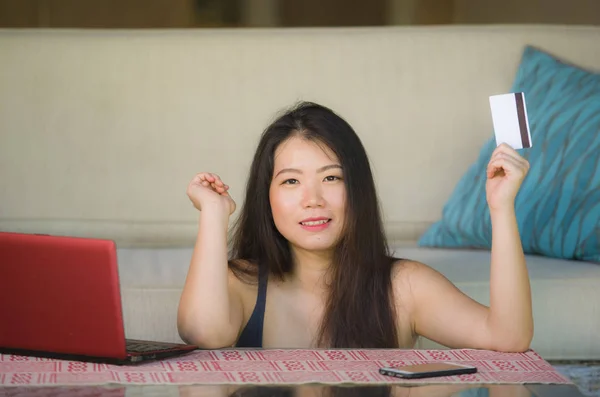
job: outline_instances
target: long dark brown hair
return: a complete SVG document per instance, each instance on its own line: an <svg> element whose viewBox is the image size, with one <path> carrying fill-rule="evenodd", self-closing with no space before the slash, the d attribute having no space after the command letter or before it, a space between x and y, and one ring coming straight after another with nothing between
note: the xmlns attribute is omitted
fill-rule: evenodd
<svg viewBox="0 0 600 397"><path fill-rule="evenodd" d="M296 136L325 145L333 151L341 163L346 189L346 216L342 235L335 249L329 272L331 282L328 292L328 297L317 340L318 345L333 348L394 348L398 346L391 280L391 271L395 259L388 252L373 176L366 152L358 136L347 122L328 108L311 102L302 102L278 117L262 134L251 166L241 213L233 227L231 237L230 267L239 278L247 279L249 274L254 281L260 268L281 279L293 271L293 260L288 241L280 234L274 223L269 198L269 190L274 170L274 153L278 146L292 136ZM235 259L243 259L243 264Z"/></svg>

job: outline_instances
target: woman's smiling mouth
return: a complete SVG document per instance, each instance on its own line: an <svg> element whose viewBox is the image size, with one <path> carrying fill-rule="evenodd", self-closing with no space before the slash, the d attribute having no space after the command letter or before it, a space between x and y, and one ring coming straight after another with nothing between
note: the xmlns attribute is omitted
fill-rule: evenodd
<svg viewBox="0 0 600 397"><path fill-rule="evenodd" d="M326 229L329 225L332 219L323 217L319 217L317 218L308 218L303 220L299 223L303 229L310 231L320 231Z"/></svg>

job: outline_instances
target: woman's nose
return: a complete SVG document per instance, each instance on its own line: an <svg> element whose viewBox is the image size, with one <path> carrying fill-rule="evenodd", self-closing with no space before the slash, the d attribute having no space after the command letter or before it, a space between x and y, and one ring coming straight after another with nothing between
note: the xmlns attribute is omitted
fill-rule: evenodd
<svg viewBox="0 0 600 397"><path fill-rule="evenodd" d="M322 193L322 189L318 186L312 186L308 185L310 186L305 186L303 201L303 206L307 208L321 207L324 205L324 201Z"/></svg>

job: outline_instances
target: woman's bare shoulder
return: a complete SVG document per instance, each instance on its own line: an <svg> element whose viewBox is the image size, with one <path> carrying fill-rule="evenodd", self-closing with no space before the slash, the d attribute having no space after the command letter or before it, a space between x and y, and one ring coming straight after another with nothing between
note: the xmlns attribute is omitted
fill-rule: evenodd
<svg viewBox="0 0 600 397"><path fill-rule="evenodd" d="M411 278L415 276L415 273L420 273L426 271L431 268L423 263L415 260L409 259L396 259L393 264L392 271L392 281L394 285L401 284L405 286L409 286Z"/></svg>
<svg viewBox="0 0 600 397"><path fill-rule="evenodd" d="M413 313L416 305L415 292L424 285L427 285L428 281L433 281L441 275L438 272L426 264L415 260L407 259L399 259L394 262L392 270L392 286L396 303L408 313Z"/></svg>
<svg viewBox="0 0 600 397"><path fill-rule="evenodd" d="M444 296L455 297L454 292L458 291L452 282L441 273L430 266L422 262L411 260L400 260L394 263L392 283L397 304L401 304L412 317L420 307L427 304L437 297Z"/></svg>
<svg viewBox="0 0 600 397"><path fill-rule="evenodd" d="M259 268L257 264L249 260L236 258L228 260L228 267L230 275L235 277L241 282L251 284L257 284L259 272Z"/></svg>
<svg viewBox="0 0 600 397"><path fill-rule="evenodd" d="M414 288L417 284L421 284L425 281L437 278L441 276L439 272L426 264L415 260L407 259L398 259L393 263L392 278L394 286L398 285L402 287L410 288Z"/></svg>
<svg viewBox="0 0 600 397"><path fill-rule="evenodd" d="M234 259L228 261L228 276L230 288L241 295L246 295L249 293L251 295L255 295L258 287L258 278L259 273L257 265L248 260L242 259Z"/></svg>
<svg viewBox="0 0 600 397"><path fill-rule="evenodd" d="M257 298L258 290L258 267L248 260L239 259L229 260L228 273L228 282L230 294L238 298L241 303L244 314L244 325L248 320L254 307Z"/></svg>

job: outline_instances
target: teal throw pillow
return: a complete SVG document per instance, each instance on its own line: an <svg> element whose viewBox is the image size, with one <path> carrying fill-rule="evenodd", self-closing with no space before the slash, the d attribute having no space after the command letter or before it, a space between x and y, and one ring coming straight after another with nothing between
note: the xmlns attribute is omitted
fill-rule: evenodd
<svg viewBox="0 0 600 397"><path fill-rule="evenodd" d="M517 151L529 161L531 167L516 198L515 206L524 252L558 258L600 262L600 73L594 73L570 64L534 47L526 46L511 92L524 92L526 101L533 147ZM483 146L477 160L461 178L443 209L442 219L432 225L419 239L419 246L491 249L491 222L485 194L485 169L496 144L493 136Z"/></svg>

